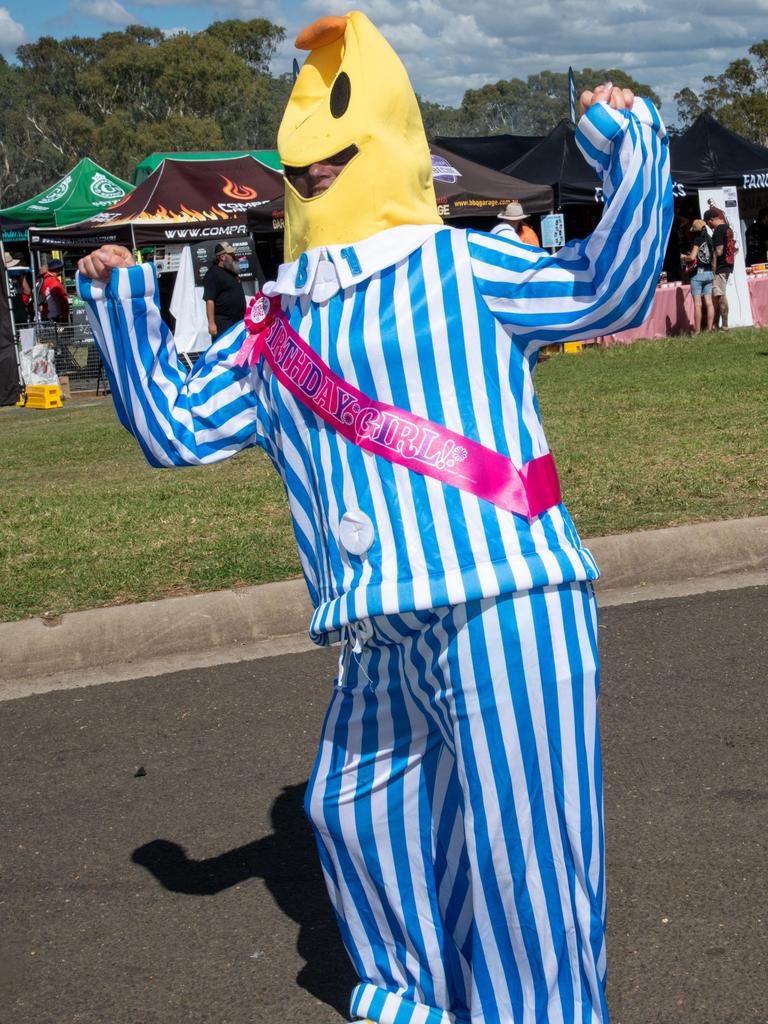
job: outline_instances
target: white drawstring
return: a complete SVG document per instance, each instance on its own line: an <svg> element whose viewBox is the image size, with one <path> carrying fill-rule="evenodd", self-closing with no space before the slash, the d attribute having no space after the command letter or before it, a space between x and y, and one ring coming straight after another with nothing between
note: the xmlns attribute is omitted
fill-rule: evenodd
<svg viewBox="0 0 768 1024"><path fill-rule="evenodd" d="M373 626L369 617L351 622L340 629L341 636L337 678L335 679L334 684L337 688L343 688L346 683L350 657L353 655L358 656L362 654L365 646L374 634ZM370 686L376 686L364 672Z"/></svg>

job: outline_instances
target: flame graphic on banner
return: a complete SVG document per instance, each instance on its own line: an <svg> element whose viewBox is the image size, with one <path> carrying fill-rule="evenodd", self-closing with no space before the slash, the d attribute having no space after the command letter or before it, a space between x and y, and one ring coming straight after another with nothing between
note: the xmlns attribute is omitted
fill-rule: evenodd
<svg viewBox="0 0 768 1024"><path fill-rule="evenodd" d="M230 219L228 214L216 206L204 211L197 210L188 208L185 204L181 203L178 211L170 210L160 204L153 214L146 211L128 219L131 221L144 222L189 222L226 220Z"/></svg>
<svg viewBox="0 0 768 1024"><path fill-rule="evenodd" d="M225 183L226 183L222 190L224 194L233 199L240 200L252 200L257 198L258 192L251 187L233 183L230 179L222 175L221 176Z"/></svg>

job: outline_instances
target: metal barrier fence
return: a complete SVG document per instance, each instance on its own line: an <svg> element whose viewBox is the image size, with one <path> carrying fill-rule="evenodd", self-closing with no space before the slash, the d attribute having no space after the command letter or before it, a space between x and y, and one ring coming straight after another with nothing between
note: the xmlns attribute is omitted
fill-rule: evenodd
<svg viewBox="0 0 768 1024"><path fill-rule="evenodd" d="M34 330L34 345L43 345L53 350L55 370L58 376L68 378L70 391L93 391L109 395L110 387L90 326L87 322L76 324L60 324L51 322L21 323L17 336L17 343L21 348L21 331ZM192 369L202 352L179 353L179 360L188 372Z"/></svg>
<svg viewBox="0 0 768 1024"><path fill-rule="evenodd" d="M86 323L76 324L39 323L33 324L35 344L43 344L53 349L56 371L59 377L68 377L70 390L94 390L99 391L107 389L106 377L93 336L90 326Z"/></svg>

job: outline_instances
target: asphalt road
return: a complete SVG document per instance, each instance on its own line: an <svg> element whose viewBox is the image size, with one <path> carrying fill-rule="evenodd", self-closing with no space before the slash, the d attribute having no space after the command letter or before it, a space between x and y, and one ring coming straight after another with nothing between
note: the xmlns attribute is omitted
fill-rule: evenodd
<svg viewBox="0 0 768 1024"><path fill-rule="evenodd" d="M0 821L0 1021L16 1024L268 1024L297 1021L338 1024L353 980L328 907L301 801L336 661L333 651L320 651L29 697L0 704ZM600 617L604 671L601 701L604 747L609 880L609 1001L615 1024L766 1024L768 1020L768 744L766 740L768 663L768 587L608 608Z"/></svg>

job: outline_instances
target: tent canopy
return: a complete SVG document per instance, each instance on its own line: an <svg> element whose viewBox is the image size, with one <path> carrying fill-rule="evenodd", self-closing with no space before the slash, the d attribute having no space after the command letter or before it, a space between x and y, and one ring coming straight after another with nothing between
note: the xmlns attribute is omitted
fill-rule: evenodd
<svg viewBox="0 0 768 1024"><path fill-rule="evenodd" d="M569 203L590 204L602 201L601 182L597 175L587 163L576 144L574 124L568 120L562 120L534 147L521 157L506 167L504 172L525 180L549 185L553 188L558 207Z"/></svg>
<svg viewBox="0 0 768 1024"><path fill-rule="evenodd" d="M536 183L522 175L511 176L481 165L431 143L434 186L438 204L442 216L448 218L475 216L496 217L510 201L516 200L521 203L526 213L536 213L552 209L553 193L548 183Z"/></svg>
<svg viewBox="0 0 768 1024"><path fill-rule="evenodd" d="M671 167L674 180L687 191L694 191L699 188L730 186L742 188L768 188L768 148L759 145L726 128L708 113L702 113L682 135L672 138L670 142Z"/></svg>
<svg viewBox="0 0 768 1024"><path fill-rule="evenodd" d="M552 189L546 184L534 184L493 170L453 154L431 142L430 147L432 159L434 186L440 215L445 219L473 217L496 217L507 204L515 200L519 201L527 213L548 211L552 208L553 196ZM249 215L249 222L255 232L281 231L284 223L283 195L272 202L252 210Z"/></svg>
<svg viewBox="0 0 768 1024"><path fill-rule="evenodd" d="M543 140L543 136L530 136L506 134L479 137L460 137L438 136L433 139L435 145L454 154L494 170L502 171Z"/></svg>
<svg viewBox="0 0 768 1024"><path fill-rule="evenodd" d="M741 188L768 188L768 149L750 141L724 127L709 114L701 114L686 132L670 140L671 169L675 194L679 196L701 188L731 185ZM503 170L522 179L549 184L554 188L558 206L571 203L590 204L601 200L600 181L584 159L575 142L575 127L570 121L562 121L539 144Z"/></svg>
<svg viewBox="0 0 768 1024"><path fill-rule="evenodd" d="M83 158L70 172L45 191L18 205L0 210L0 221L2 225L4 241L26 240L26 231L29 226L52 227L73 224L109 207L129 194L133 186L110 173L88 158Z"/></svg>
<svg viewBox="0 0 768 1024"><path fill-rule="evenodd" d="M73 250L83 250L109 243L123 244L133 248L145 244L181 244L214 238L247 235L247 215L249 211L283 194L283 175L248 156L228 159L197 161L167 159L130 194L109 209L71 227L46 231L31 227L29 234L30 247L34 249L62 248Z"/></svg>
<svg viewBox="0 0 768 1024"><path fill-rule="evenodd" d="M276 150L259 150L255 151L201 152L156 152L148 155L137 165L134 174L134 182L137 186L142 182L166 159L198 161L203 160L218 160L249 156L272 169L282 171L282 165Z"/></svg>

